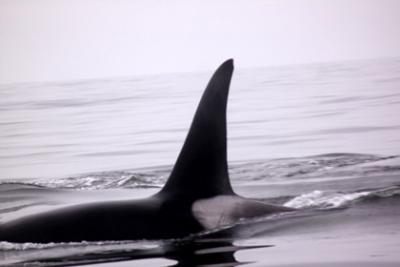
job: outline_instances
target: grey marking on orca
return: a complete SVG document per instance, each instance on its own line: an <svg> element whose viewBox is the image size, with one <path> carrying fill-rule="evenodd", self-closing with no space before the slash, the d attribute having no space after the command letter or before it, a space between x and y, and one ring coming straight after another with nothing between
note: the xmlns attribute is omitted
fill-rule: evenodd
<svg viewBox="0 0 400 267"><path fill-rule="evenodd" d="M27 216L4 223L0 225L0 241L19 242L33 242L38 243L84 241L152 239L179 238L194 233L233 223L241 218L245 218L292 210L285 207L266 204L256 200L240 197L233 192L229 179L227 160L226 119L226 111L229 88L233 70L233 59L225 62L217 69L209 82L200 102L184 144L168 180L160 192L148 198L140 200L116 201L82 204Z"/></svg>
<svg viewBox="0 0 400 267"><path fill-rule="evenodd" d="M220 195L211 198L198 200L193 203L192 210L194 216L206 230L212 229L235 223L240 219L264 216L273 213L292 210L290 208L267 204L257 200L248 199L233 195Z"/></svg>

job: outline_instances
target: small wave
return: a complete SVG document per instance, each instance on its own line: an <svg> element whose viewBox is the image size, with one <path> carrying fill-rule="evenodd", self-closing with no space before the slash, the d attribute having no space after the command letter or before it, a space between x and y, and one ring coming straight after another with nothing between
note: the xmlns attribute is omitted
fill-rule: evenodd
<svg viewBox="0 0 400 267"><path fill-rule="evenodd" d="M400 196L400 185L395 185L397 186L393 186L386 188L382 189L373 191L368 195L364 198L366 200L379 199L389 198L398 197Z"/></svg>
<svg viewBox="0 0 400 267"><path fill-rule="evenodd" d="M347 205L356 199L371 194L368 192L363 192L346 194L342 193L329 193L322 191L316 190L307 194L303 194L285 203L284 206L298 209L303 208L315 207L322 208L336 208L343 207Z"/></svg>
<svg viewBox="0 0 400 267"><path fill-rule="evenodd" d="M400 166L364 166L364 164L377 162L397 158L397 156L381 156L365 154L343 153L333 153L307 157L275 159L263 162L259 161L233 165L230 171L233 179L245 182L257 182L261 181L276 182L300 180L321 179L327 179L349 177L358 177L368 175L375 175L393 172L400 172Z"/></svg>
<svg viewBox="0 0 400 267"><path fill-rule="evenodd" d="M19 243L0 242L0 253L3 257L0 257L0 266L62 266L79 265L93 261L97 262L98 258L107 257L113 258L113 254L119 256L123 253L140 255L149 251L153 251L158 252L162 245L162 242L150 241L117 241L89 242L84 241L82 242L60 243L49 243L45 244L31 243Z"/></svg>
<svg viewBox="0 0 400 267"><path fill-rule="evenodd" d="M67 189L80 189L93 190L100 189L123 188L157 188L162 186L166 179L166 175L170 172L161 170L154 170L145 172L125 171L115 171L111 172L95 173L84 175L61 178L47 179L49 178L35 179L30 179L8 180L0 182L0 185L11 184L25 186L33 186L43 188L54 188Z"/></svg>
<svg viewBox="0 0 400 267"><path fill-rule="evenodd" d="M295 197L284 204L284 206L294 208L300 209L309 208L332 209L337 208L344 208L357 201L377 199L390 198L400 196L400 186L392 186L387 188L370 191L365 191L348 193L332 192L328 192L317 190Z"/></svg>
<svg viewBox="0 0 400 267"><path fill-rule="evenodd" d="M56 249L67 247L78 247L82 246L86 247L91 246L102 246L103 248L106 246L114 247L123 246L129 246L130 249L146 249L158 247L160 244L156 242L144 241L103 241L91 242L85 241L79 242L53 243L55 242L45 243L16 243L0 241L0 251L22 251L40 249Z"/></svg>
<svg viewBox="0 0 400 267"><path fill-rule="evenodd" d="M311 181L316 179L318 180L339 179L351 177L364 177L370 175L378 175L392 173L400 173L400 165L387 166L383 165L367 165L395 158L399 156L381 156L365 154L343 153L336 153L305 157L293 158L287 158L248 162L231 164L229 171L233 182L237 184L266 182L270 183L277 182ZM162 186L165 182L171 170L170 166L165 167L155 167L150 169L115 171L93 173L63 178L51 179L10 179L0 182L0 185L13 183L15 184L28 185L51 188L90 189L88 190L119 188L157 188Z"/></svg>
<svg viewBox="0 0 400 267"><path fill-rule="evenodd" d="M61 243L52 243L54 242L46 243L15 243L2 241L1 243L0 241L0 250L2 251L15 250L24 250L39 249L52 248L66 246L86 245L89 243L85 242L81 242ZM100 241L99 244L101 243Z"/></svg>
<svg viewBox="0 0 400 267"><path fill-rule="evenodd" d="M63 178L59 179L44 179L38 180L31 182L35 185L47 187L52 188L62 188L85 189L97 189L120 188L132 188L157 187L161 186L158 182L159 178L150 174L142 173L114 172L113 173L101 174L93 174L85 176Z"/></svg>

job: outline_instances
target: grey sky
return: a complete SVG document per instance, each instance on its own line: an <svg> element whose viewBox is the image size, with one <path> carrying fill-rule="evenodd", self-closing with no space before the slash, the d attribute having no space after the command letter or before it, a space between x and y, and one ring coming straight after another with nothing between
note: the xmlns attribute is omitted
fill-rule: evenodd
<svg viewBox="0 0 400 267"><path fill-rule="evenodd" d="M400 56L400 0L289 0L264 1L234 0L164 1L146 0L140 1L108 0L0 0L0 83L38 81L65 80L171 72L186 72L212 69L224 59L234 57L238 67L251 67L309 62Z"/></svg>

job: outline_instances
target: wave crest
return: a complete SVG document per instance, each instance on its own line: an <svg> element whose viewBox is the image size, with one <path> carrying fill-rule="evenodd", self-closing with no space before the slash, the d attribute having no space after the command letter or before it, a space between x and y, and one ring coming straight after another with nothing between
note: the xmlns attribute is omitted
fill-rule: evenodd
<svg viewBox="0 0 400 267"><path fill-rule="evenodd" d="M318 190L313 191L293 198L285 203L284 206L298 209L311 208L329 209L336 208L343 208L357 201L388 198L396 197L400 196L400 186L392 186L387 188L370 191L353 192L349 193L333 192L329 192Z"/></svg>

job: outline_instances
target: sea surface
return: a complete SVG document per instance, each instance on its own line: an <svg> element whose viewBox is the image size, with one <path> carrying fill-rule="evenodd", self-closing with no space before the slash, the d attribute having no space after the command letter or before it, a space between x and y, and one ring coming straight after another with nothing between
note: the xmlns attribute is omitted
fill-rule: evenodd
<svg viewBox="0 0 400 267"><path fill-rule="evenodd" d="M295 212L242 220L232 225L174 240L138 240L41 244L29 243L19 244L0 241L0 266L178 266L352 266L400 266L400 59L395 58L243 69L237 61L228 106L228 144L229 170L234 190L240 195L299 209ZM66 206L99 201L142 198L154 194L163 186L180 150L198 102L213 70L202 73L171 74L78 81L13 84L0 84L0 223L31 214Z"/></svg>

